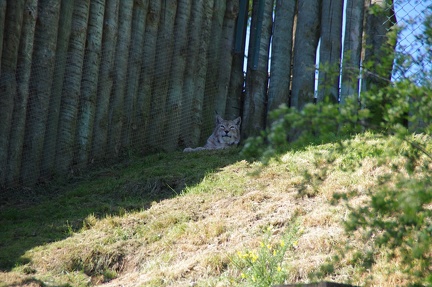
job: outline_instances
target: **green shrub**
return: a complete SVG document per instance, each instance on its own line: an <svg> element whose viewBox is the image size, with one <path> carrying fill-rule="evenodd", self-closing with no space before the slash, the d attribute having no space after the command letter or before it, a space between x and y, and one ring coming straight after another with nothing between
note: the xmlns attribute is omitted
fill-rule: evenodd
<svg viewBox="0 0 432 287"><path fill-rule="evenodd" d="M288 229L284 235L280 239L275 239L273 235L274 231L272 225L264 229L264 239L259 243L260 245L258 249L254 250L238 251L236 255L231 259L233 266L239 271L240 277L239 282L244 286L268 287L277 284L283 284L288 277L289 273L289 267L285 262L284 258L288 250L296 246L298 237L300 232L298 222L294 222Z"/></svg>
<svg viewBox="0 0 432 287"><path fill-rule="evenodd" d="M352 265L373 270L379 256L384 253L388 262L395 262L406 276L411 286L432 286L432 157L432 96L431 71L425 71L382 87L361 94L359 106L356 97L352 97L343 105L322 102L306 105L301 111L283 106L272 112L273 125L258 137L247 139L242 154L251 160L261 159L264 163L277 154L315 144L347 138L358 133L367 131L376 138L388 138L387 150L380 150L378 164L389 164L392 169L388 174L377 179L375 187L368 191L369 200L362 206L351 206L346 195L335 195L335 199L345 198L351 213L345 223L346 232L360 231L368 243L369 250L351 250L349 244L336 260L350 255ZM432 15L427 17L423 38L426 50L430 51L432 30ZM257 263L252 262L256 253L246 253L242 256L251 273L245 273L246 279L257 272L254 268ZM395 62L400 70L414 59L408 55L396 54ZM334 261L324 266L322 276L333 272L338 263ZM347 149L355 149L349 140L339 145L342 153ZM393 158L399 158L399 163L392 163ZM326 176L328 172L323 171L320 176ZM425 58L430 59L430 52Z"/></svg>

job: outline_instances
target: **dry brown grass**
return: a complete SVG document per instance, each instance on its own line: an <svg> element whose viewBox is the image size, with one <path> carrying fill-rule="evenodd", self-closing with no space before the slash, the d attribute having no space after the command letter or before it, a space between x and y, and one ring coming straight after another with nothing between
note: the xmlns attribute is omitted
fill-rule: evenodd
<svg viewBox="0 0 432 287"><path fill-rule="evenodd" d="M378 167L376 159L365 157L354 170L344 170L338 167L345 158L343 154L334 162L316 164L316 152L327 153L330 146L326 145L299 152L290 152L264 166L259 163L237 162L207 176L195 186L188 186L181 195L155 203L148 209L100 219L90 214L84 221L83 228L66 239L29 250L25 256L32 259L30 263L13 271L0 274L4 287L33 277L47 285L54 284L123 286L236 286L232 278L239 276L231 264L231 258L237 251L257 248L263 236L263 228L270 225L274 227L274 238L280 236L295 217L301 224L299 236L294 248L285 255L290 267L289 282L309 282L309 274L316 270L342 248L347 240L360 249L366 247L357 234L346 235L341 224L348 212L344 205L332 205L330 201L335 192L342 193L357 189L359 195L352 199L352 203L362 204L365 199L364 192L374 186L377 177L388 171L385 166ZM369 275L347 264L347 258L338 264L334 274L322 279L339 282L351 282L362 286ZM370 282L374 286L395 286L404 283L404 276L383 260L374 271L375 278ZM305 182L305 170L317 176L326 167L330 167L330 173L315 182ZM115 278L106 283L103 274L96 274L95 270L112 270ZM34 270L33 274L25 274L23 268Z"/></svg>

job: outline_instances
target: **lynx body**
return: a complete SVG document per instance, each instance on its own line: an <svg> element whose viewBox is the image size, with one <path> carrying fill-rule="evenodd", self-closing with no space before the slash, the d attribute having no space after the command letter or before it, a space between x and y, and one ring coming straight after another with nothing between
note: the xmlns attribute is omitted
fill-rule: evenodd
<svg viewBox="0 0 432 287"><path fill-rule="evenodd" d="M223 149L235 146L240 142L240 130L241 118L239 117L233 120L224 120L218 115L216 118L216 125L214 130L212 134L208 139L204 147L190 148L189 147L184 149L184 152L189 152L205 150L212 150Z"/></svg>

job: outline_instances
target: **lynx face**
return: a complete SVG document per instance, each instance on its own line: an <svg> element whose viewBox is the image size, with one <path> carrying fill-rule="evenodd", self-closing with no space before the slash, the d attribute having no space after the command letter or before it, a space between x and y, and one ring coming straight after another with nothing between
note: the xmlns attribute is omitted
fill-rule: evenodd
<svg viewBox="0 0 432 287"><path fill-rule="evenodd" d="M230 145L237 145L240 140L240 127L241 119L240 117L234 120L225 120L218 116L217 115L216 122L216 126L213 135L216 139L217 143L221 144ZM209 140L212 138L210 136ZM217 146L216 142L215 146Z"/></svg>
<svg viewBox="0 0 432 287"><path fill-rule="evenodd" d="M223 149L235 146L240 142L240 132L241 118L239 117L234 120L225 120L218 116L216 118L216 125L214 130L212 134L208 139L204 147L190 148L185 148L183 152L189 152L203 150L208 150Z"/></svg>

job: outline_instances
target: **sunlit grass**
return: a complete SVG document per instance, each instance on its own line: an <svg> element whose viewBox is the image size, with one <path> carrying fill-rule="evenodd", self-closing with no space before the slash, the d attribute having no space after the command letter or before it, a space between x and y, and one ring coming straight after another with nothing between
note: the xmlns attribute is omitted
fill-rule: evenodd
<svg viewBox="0 0 432 287"><path fill-rule="evenodd" d="M272 261L276 256L278 260L269 272L281 272L280 283L311 282L310 275L342 248L348 239L360 250L366 246L359 234L345 235L341 222L346 219L348 211L343 204L331 205L334 193L346 194L356 191L351 201L362 205L367 191L374 187L378 178L391 170L391 165L404 164L397 155L404 150L394 151L392 157L382 162L380 156L389 149L391 138L377 138L369 133L348 140L293 149L272 159L266 164L245 161L239 154L239 149L217 152L159 154L143 158L132 158L122 165L95 170L68 183L43 187L39 194L33 193L33 198L2 206L0 210L0 268L0 282L6 282L6 286L32 280L41 286L46 285L66 286L95 285L112 281L113 286L133 284L149 286L236 286L253 281L253 264L232 264L234 258L252 261L252 253ZM336 265L332 275L324 274L320 279L341 282L350 282L360 285L365 281L367 270L352 268L347 258ZM392 270L391 282L403 282L404 277L383 261L377 270L375 284L387 287L385 271ZM289 240L283 238L295 219L298 224L297 233ZM282 242L286 248L283 256L279 253ZM271 232L262 232L271 225Z"/></svg>

